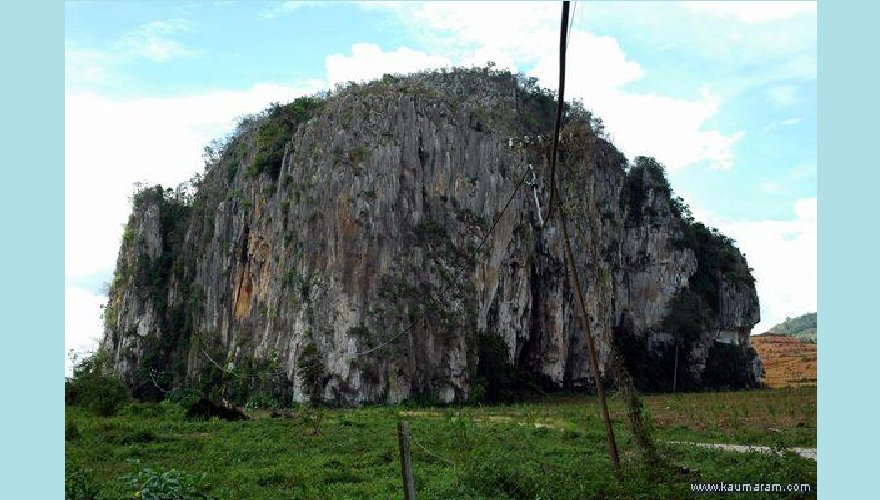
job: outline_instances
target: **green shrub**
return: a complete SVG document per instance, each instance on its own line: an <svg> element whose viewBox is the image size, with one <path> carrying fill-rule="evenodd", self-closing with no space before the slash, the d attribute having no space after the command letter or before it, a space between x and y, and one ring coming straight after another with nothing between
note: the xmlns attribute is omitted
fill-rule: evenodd
<svg viewBox="0 0 880 500"><path fill-rule="evenodd" d="M419 223L414 229L415 234L418 244L443 244L449 240L449 235L444 225L439 222L432 220L428 220Z"/></svg>
<svg viewBox="0 0 880 500"><path fill-rule="evenodd" d="M647 337L640 336L629 330L619 328L615 329L614 340L623 359L625 366L631 375L636 389L645 392L669 391L673 389L676 368L675 357L675 344L671 342L665 342L650 347ZM680 346L676 389L681 389L687 387L687 350Z"/></svg>
<svg viewBox="0 0 880 500"><path fill-rule="evenodd" d="M700 336L702 332L709 328L709 318L711 313L703 298L691 288L686 288L677 293L670 305L664 318L661 323L661 330L674 336L680 345L684 346L684 352L689 352L692 345Z"/></svg>
<svg viewBox="0 0 880 500"><path fill-rule="evenodd" d="M357 146L351 151L350 155L350 159L351 163L355 165L360 163L366 158L368 154L368 150L363 146Z"/></svg>
<svg viewBox="0 0 880 500"><path fill-rule="evenodd" d="M207 489L205 482L206 474L197 475L189 474L173 469L166 471L149 468L144 468L121 478L133 492L133 497L145 500L183 500L206 499L212 498L206 493ZM132 465L138 468L140 464L138 460L131 460Z"/></svg>
<svg viewBox="0 0 880 500"><path fill-rule="evenodd" d="M117 413L118 416L129 417L139 419L155 419L159 418L166 419L179 420L185 412L186 408L180 404L171 401L167 399L159 403L151 403L131 402L121 406Z"/></svg>
<svg viewBox="0 0 880 500"><path fill-rule="evenodd" d="M227 182L231 184L234 179L239 167L239 161L236 159L234 159L229 161L227 165Z"/></svg>
<svg viewBox="0 0 880 500"><path fill-rule="evenodd" d="M798 338L802 340L815 343L817 338L817 312L805 314L795 318L788 318L783 322L776 325L769 329L770 332L777 333Z"/></svg>
<svg viewBox="0 0 880 500"><path fill-rule="evenodd" d="M626 207L629 221L640 221L644 215L654 216L659 215L652 207L645 207L645 203L648 199L649 191L659 191L663 196L668 198L672 196L672 190L667 178L664 166L651 157L636 157L633 164L627 173L623 192L620 199L622 209ZM671 211L681 213L681 209L674 201L670 207Z"/></svg>
<svg viewBox="0 0 880 500"><path fill-rule="evenodd" d="M204 396L202 392L196 389L188 388L180 388L169 391L166 395L166 401L170 403L176 404L186 409L192 406L200 400Z"/></svg>
<svg viewBox="0 0 880 500"><path fill-rule="evenodd" d="M750 372L754 351L745 349L740 345L728 344L716 341L710 349L702 379L705 387L721 390L727 390L744 388L752 385Z"/></svg>
<svg viewBox="0 0 880 500"><path fill-rule="evenodd" d="M308 391L310 403L314 406L319 406L322 400L323 381L325 368L322 357L315 344L310 342L305 346L298 359L298 374L302 381L304 390Z"/></svg>
<svg viewBox="0 0 880 500"><path fill-rule="evenodd" d="M124 227L123 238L123 246L127 246L132 244L134 240L134 230L133 225L130 220Z"/></svg>
<svg viewBox="0 0 880 500"><path fill-rule="evenodd" d="M99 489L92 470L76 467L66 473L65 478L65 500L94 500L99 498Z"/></svg>
<svg viewBox="0 0 880 500"><path fill-rule="evenodd" d="M634 166L629 172L626 178L625 191L626 195L621 197L621 201L626 201L628 209L628 217L633 220L640 220L642 209L647 196L643 171Z"/></svg>
<svg viewBox="0 0 880 500"><path fill-rule="evenodd" d="M291 138L299 125L306 122L318 113L323 106L323 100L311 97L301 97L288 104L284 105L273 103L265 111L266 118L258 127L255 141L257 150L251 163L246 170L247 176L253 176L265 173L276 179L282 166L285 145Z"/></svg>
<svg viewBox="0 0 880 500"><path fill-rule="evenodd" d="M155 418L164 416L165 412L163 408L153 403L130 402L120 407L119 411L117 412L120 416L140 418Z"/></svg>
<svg viewBox="0 0 880 500"><path fill-rule="evenodd" d="M85 408L101 416L113 416L123 404L130 400L128 387L120 377L111 371L111 365L109 355L105 350L99 350L98 352L76 363L73 370L73 376L65 381L65 404L69 406L76 406Z"/></svg>
<svg viewBox="0 0 880 500"><path fill-rule="evenodd" d="M65 441L72 441L80 438L80 434L79 428L75 425L77 424L67 420L65 428Z"/></svg>
<svg viewBox="0 0 880 500"><path fill-rule="evenodd" d="M120 435L113 440L114 443L124 446L157 442L160 438L153 431L141 428Z"/></svg>
<svg viewBox="0 0 880 500"><path fill-rule="evenodd" d="M534 375L529 373L522 367L514 367L509 361L509 353L507 345L502 337L496 334L481 332L478 338L478 355L477 372L474 386L471 396L472 401L501 402L509 402L520 401L542 394L541 381Z"/></svg>
<svg viewBox="0 0 880 500"><path fill-rule="evenodd" d="M164 400L157 405L163 410L162 414L164 418L171 420L180 421L184 420L187 409L191 406L183 406L182 404L173 402L168 400Z"/></svg>
<svg viewBox="0 0 880 500"><path fill-rule="evenodd" d="M382 82L391 85L399 83L402 80L399 76L387 73L385 73L382 78Z"/></svg>
<svg viewBox="0 0 880 500"><path fill-rule="evenodd" d="M647 157L639 156L634 159L635 166L632 168L641 170L647 173L653 184L668 196L671 195L671 187L667 179L665 167L654 159L653 157Z"/></svg>
<svg viewBox="0 0 880 500"><path fill-rule="evenodd" d="M260 394L252 395L246 404L245 403L245 408L249 410L258 409L275 409L279 407L278 402L269 396Z"/></svg>
<svg viewBox="0 0 880 500"><path fill-rule="evenodd" d="M689 286L701 296L713 310L718 310L720 281L722 277L729 281L753 284L754 279L744 257L736 246L734 240L724 235L716 228L706 226L698 222L690 223L685 222L681 238L673 242L674 246L679 249L688 248L692 249L698 261L698 270L689 280Z"/></svg>

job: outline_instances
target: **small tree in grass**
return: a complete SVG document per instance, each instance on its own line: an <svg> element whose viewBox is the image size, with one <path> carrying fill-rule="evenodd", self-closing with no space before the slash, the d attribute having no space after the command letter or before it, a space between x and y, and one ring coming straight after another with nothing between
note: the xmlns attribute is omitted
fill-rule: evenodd
<svg viewBox="0 0 880 500"><path fill-rule="evenodd" d="M304 348L299 357L297 366L298 370L298 374L302 382L303 392L308 394L309 402L309 406L313 408L320 408L322 401L323 381L325 373L325 368L322 357L314 343L309 342ZM313 426L312 432L317 435L320 431L319 426L323 415L319 410L314 416L311 411L307 411L307 418Z"/></svg>
<svg viewBox="0 0 880 500"><path fill-rule="evenodd" d="M310 404L313 406L320 406L322 398L322 385L325 369L322 357L316 346L310 342L304 348L299 357L298 364L298 373L303 385L303 391L308 394Z"/></svg>
<svg viewBox="0 0 880 500"><path fill-rule="evenodd" d="M74 352L70 355L74 362L73 375L65 381L65 404L69 406L76 406L83 407L101 416L113 416L120 407L131 399L128 388L124 381L112 371L112 365L109 353L105 349L100 349L95 353L80 360Z"/></svg>

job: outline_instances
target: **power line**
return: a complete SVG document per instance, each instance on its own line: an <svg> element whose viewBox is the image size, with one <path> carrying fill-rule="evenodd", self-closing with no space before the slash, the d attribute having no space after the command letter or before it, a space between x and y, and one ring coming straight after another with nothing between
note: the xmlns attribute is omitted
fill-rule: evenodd
<svg viewBox="0 0 880 500"><path fill-rule="evenodd" d="M516 185L514 190L508 198L502 210L495 218L490 228L483 237L477 247L471 254L469 260L471 263L475 263L477 254L481 252L484 244L493 233L498 223L504 215L510 204L526 180L530 170L526 170ZM388 345L404 334L410 331L422 317L410 321L409 325L402 330L379 345L365 351L352 353L347 356L349 359L376 351ZM463 268L459 267L453 279L448 281L446 287L440 292L439 297L443 297L457 282L463 272ZM420 316L424 316L424 306L420 310Z"/></svg>
<svg viewBox="0 0 880 500"><path fill-rule="evenodd" d="M566 35L566 49L568 49L571 32L573 29L575 23L577 6L577 1L572 2L571 10L571 14L568 26L568 31Z"/></svg>
<svg viewBox="0 0 880 500"><path fill-rule="evenodd" d="M553 152L551 158L551 184L550 203L548 207L548 220L552 217L555 188L555 171L564 99L565 65L565 49L568 43L569 13L569 1L564 1L563 6L560 40L560 79L557 112L553 143ZM510 204L530 174L530 170L526 170L516 185L501 211L494 220L490 228L483 237L477 247L470 255L469 261L475 263L477 254L482 251L482 247L494 231L499 221L504 215ZM426 308L420 306L417 319L411 319L409 324L404 328L378 345L363 351L346 354L346 358L351 359L377 351L390 344L409 331L423 318ZM438 294L441 298L455 285L463 272L463 268L459 267L453 279L448 281L446 287ZM226 373L237 376L234 371L223 367L209 356L205 350L203 353L215 367ZM320 362L314 364L297 366L299 368L317 366ZM287 372L277 372L271 375L287 375ZM424 302L418 305L424 306Z"/></svg>
<svg viewBox="0 0 880 500"><path fill-rule="evenodd" d="M501 211L495 218L492 224L483 236L477 246L469 255L468 262L475 264L477 257L503 217L515 197L528 178L530 174L534 175L532 170L526 169L518 181L513 191L507 199ZM350 360L382 349L413 329L423 317L425 313L427 301L420 301L416 318L410 320L409 324L401 330L385 340L381 344L363 351L345 354L345 357ZM431 299L437 302L457 283L464 270L460 266L453 277L439 294ZM203 353L214 366L224 372L228 373L234 377L239 376L234 371L222 366L210 357L203 349ZM311 368L323 364L322 360L296 366L297 369ZM281 372L263 373L267 375L288 375L288 371Z"/></svg>
<svg viewBox="0 0 880 500"><path fill-rule="evenodd" d="M530 173L534 177L534 172L530 169L525 171L517 182L513 191L508 198L501 211L495 218L492 224L483 236L477 246L468 257L468 261L475 264L477 255L481 252L486 242L494 231L520 189L526 181ZM427 301L423 301L419 304L418 315L415 319L411 319L409 324L397 333L388 338L380 344L367 350L346 354L345 358L352 359L380 350L411 330L425 315ZM437 303L453 286L457 285L464 269L459 267L452 279L448 281L443 290L436 296L430 298ZM239 376L234 369L230 369L221 365L211 357L207 352L203 350L204 356L217 368L223 372L235 377ZM320 365L323 361L314 362L296 366L297 369L311 368ZM277 372L263 372L262 375L269 376L288 376L287 370Z"/></svg>
<svg viewBox="0 0 880 500"><path fill-rule="evenodd" d="M564 1L560 29L560 56L559 87L556 120L554 128L553 144L552 148L550 172L550 182L551 188L547 219L550 220L554 214L555 190L555 179L556 161L558 149L564 103L565 76L566 60L566 52L568 28L569 16L569 1Z"/></svg>
<svg viewBox="0 0 880 500"><path fill-rule="evenodd" d="M595 346L586 309L586 305L579 275L575 262L568 231L565 210L560 210L559 220L562 231L564 251L568 266L572 288L574 289L578 307L578 315L587 345L590 369L595 383L597 398L599 403L606 432L606 438L609 454L618 480L622 480L622 473L616 441L605 397L599 370ZM548 209L548 220L552 218L557 187L555 177L555 171L564 102L565 68L569 14L569 1L564 1L563 5L560 38L560 70L559 91L553 148L551 155L550 194L550 203ZM595 247L593 251L595 259Z"/></svg>

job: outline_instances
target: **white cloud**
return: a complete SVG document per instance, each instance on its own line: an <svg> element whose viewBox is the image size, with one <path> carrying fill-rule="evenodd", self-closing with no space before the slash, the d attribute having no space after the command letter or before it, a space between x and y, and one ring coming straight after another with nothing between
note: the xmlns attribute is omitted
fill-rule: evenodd
<svg viewBox="0 0 880 500"><path fill-rule="evenodd" d="M297 86L260 84L243 91L215 91L204 94L169 98L114 99L87 92L68 92L65 101L65 275L70 280L65 290L65 350L93 351L102 333L99 307L107 298L73 283L94 281L102 275L109 281L115 265L123 227L131 210L128 198L134 182L143 180L173 186L190 178L193 173L202 170L202 148L212 140L229 133L235 125L236 117L260 110L273 101L286 102L300 95L312 93L324 87L324 82L309 81ZM65 365L69 375L71 367L69 359Z"/></svg>
<svg viewBox="0 0 880 500"><path fill-rule="evenodd" d="M759 184L759 189L763 191L768 192L774 193L778 192L782 189L782 185L778 182L766 181L768 182L763 182Z"/></svg>
<svg viewBox="0 0 880 500"><path fill-rule="evenodd" d="M809 13L815 15L817 2L791 1L697 1L682 3L692 10L697 11L708 12L716 15L734 17L745 23L762 23L787 19L802 14Z"/></svg>
<svg viewBox="0 0 880 500"><path fill-rule="evenodd" d="M787 170L766 173L763 181L758 183L758 190L765 192L785 196L781 199L789 199L788 196L801 196L809 189L815 189L816 183L816 167L814 163L807 162L796 166Z"/></svg>
<svg viewBox="0 0 880 500"><path fill-rule="evenodd" d="M705 161L713 168L724 169L731 168L733 161L733 145L745 135L741 130L728 136L716 130L703 130L703 124L717 112L720 102L709 96L692 101L653 94L640 94L615 91L601 98L588 94L582 94L586 104L594 109L599 117L603 117L607 129L611 132L616 146L631 158L638 155L654 156L672 171Z"/></svg>
<svg viewBox="0 0 880 500"><path fill-rule="evenodd" d="M566 90L573 89L576 94L595 94L598 100L607 97L610 93L619 92L621 87L638 80L644 76L644 70L638 63L627 59L617 40L609 36L597 36L579 30L570 34L567 55ZM555 51L543 54L530 72L541 79L544 84L554 88L558 86L559 57L557 47Z"/></svg>
<svg viewBox="0 0 880 500"><path fill-rule="evenodd" d="M160 21L148 23L125 35L111 47L111 51L116 52L121 56L133 58L138 57L159 62L164 62L174 58L194 56L197 52L185 48L179 43L170 37L177 33L191 31L190 23L182 19L173 19L166 21Z"/></svg>
<svg viewBox="0 0 880 500"><path fill-rule="evenodd" d="M71 43L65 44L65 83L67 87L101 83L112 83L116 66L128 62L143 60L154 62L164 62L183 57L193 57L198 55L198 51L186 48L173 37L178 34L192 31L192 24L182 19L173 19L165 21L158 21L145 24L130 32L104 47L96 48L84 48Z"/></svg>
<svg viewBox="0 0 880 500"><path fill-rule="evenodd" d="M450 59L440 56L434 56L403 47L385 53L378 45L369 43L352 44L351 55L335 54L326 57L325 62L327 72L328 84L333 85L339 83L368 81L380 77L386 73L408 73L426 69L432 69L451 65Z"/></svg>
<svg viewBox="0 0 880 500"><path fill-rule="evenodd" d="M798 88L788 85L783 86L777 86L769 88L766 92L771 103L778 107L789 107L798 102L796 94Z"/></svg>
<svg viewBox="0 0 880 500"><path fill-rule="evenodd" d="M113 270L123 225L130 211L129 199L134 181L145 181L174 186L202 170L202 148L212 140L227 134L234 127L236 117L263 109L271 101L286 102L300 95L311 93L323 88L323 82L307 82L297 87L262 83L244 91L217 91L204 94L162 98L115 99L88 92L71 92L65 96L65 276L84 276Z"/></svg>
<svg viewBox="0 0 880 500"><path fill-rule="evenodd" d="M693 210L696 218L718 228L725 234L735 239L753 269L761 307L761 320L752 333L762 333L786 318L817 310L817 198L798 199L793 205L794 218L787 220L760 220L754 221L732 220L698 210Z"/></svg>
<svg viewBox="0 0 880 500"><path fill-rule="evenodd" d="M111 63L110 59L106 53L98 51L79 49L72 46L65 46L65 84L70 85L91 84L105 82L109 80L107 66Z"/></svg>
<svg viewBox="0 0 880 500"><path fill-rule="evenodd" d="M802 122L803 118L798 117L796 118L790 118L779 121L775 121L764 127L763 131L768 131L778 127L786 127L796 125Z"/></svg>
<svg viewBox="0 0 880 500"><path fill-rule="evenodd" d="M654 156L672 170L704 162L714 168L726 169L733 165L733 148L745 133L741 131L726 133L705 128L706 122L716 115L722 104L720 97L704 89L699 99L679 99L656 93L641 93L628 90L626 86L645 77L645 71L637 62L627 59L617 40L609 36L598 36L575 28L569 36L569 62L566 78L566 98L579 98L603 120L616 145L628 156L645 155ZM499 67L512 69L525 68L528 74L539 78L541 85L551 88L558 86L558 36L560 8L558 4L543 2L518 2L514 3L480 2L457 3L430 2L421 4L395 3L365 6L389 9L408 22L422 27L415 35L435 53L447 54L453 65L484 64L491 59ZM374 53L368 60L392 59L392 53ZM380 71L363 71L367 75L380 76ZM338 66L344 67L349 61L338 60ZM434 66L444 65L440 57ZM340 80L331 74L330 81ZM429 66L431 61L426 60L423 66Z"/></svg>
<svg viewBox="0 0 880 500"><path fill-rule="evenodd" d="M560 6L556 3L538 2L473 2L463 3L430 2L414 6L403 14L425 28L421 33L424 39L433 47L451 55L460 64L483 64L491 60L501 67L512 67L516 63L525 66L533 64L558 44Z"/></svg>
<svg viewBox="0 0 880 500"><path fill-rule="evenodd" d="M103 328L100 316L102 304L106 303L106 298L81 288L66 285L65 290L65 356L71 350L81 354L92 352L96 349L102 334ZM66 357L65 366L66 375L70 375L72 371L72 361Z"/></svg>
<svg viewBox="0 0 880 500"><path fill-rule="evenodd" d="M688 72L682 74L681 82L700 77L714 80L718 92L727 97L763 89L772 85L816 80L816 13L805 9L803 14L785 18L780 17L759 23L740 22L732 14L714 13L704 11L716 7L722 8L731 2L712 2L703 11L690 8L691 2L583 2L584 21L604 33L622 33L635 50L651 51L673 65L686 67ZM761 13L761 2L748 2L744 7Z"/></svg>
<svg viewBox="0 0 880 500"><path fill-rule="evenodd" d="M65 198L65 273L69 278L112 273L123 225L130 211L128 199L134 181L148 180L174 186L201 169L202 146L231 130L236 116L260 110L271 101L283 101L324 88L323 82L311 82L297 87L264 84L242 91L215 91L206 94L159 99L115 99L75 89L78 84L111 82L118 63L144 60L158 62L197 55L176 38L193 27L179 21L147 24L99 50L67 45L65 59L68 89L65 106L66 175ZM419 26L417 33L428 53L402 46L387 52L374 43L353 44L350 54L332 54L325 59L328 83L367 80L389 73L403 73L450 65L482 64L490 60L515 71L521 68L540 78L544 86L556 86L559 5L555 3L401 3L367 4L365 8L391 9L409 26ZM628 58L615 38L598 36L576 28L570 39L570 57L585 58L569 65L567 97L581 97L605 122L616 143L627 155L650 154L674 169L702 162L724 169L733 165L733 148L744 132L723 133L705 126L724 104L719 96L705 89L699 98L681 99L653 92L636 92L627 87L647 76L639 63ZM784 221L730 221L717 218L712 223L738 240L756 271L764 321L758 328L768 328L778 319L815 309L815 201L815 197L796 204L796 219ZM733 51L746 60L767 52L780 59L780 74L815 78L815 54L801 40L790 37L768 43L763 38L749 46L760 45L760 51ZM68 338L81 338L100 327L95 306L104 298L70 286L66 292ZM791 17L810 7L720 7L721 15L735 15L745 22L754 23ZM782 85L769 90L767 96L780 106L796 101L795 87ZM706 49L720 58L731 52L727 38ZM304 7L306 2L279 5L278 15ZM717 3L699 9L719 11ZM664 29L678 30L676 23L666 23ZM656 23L657 11L645 18Z"/></svg>
<svg viewBox="0 0 880 500"><path fill-rule="evenodd" d="M807 181L814 185L816 184L817 170L817 165L813 162L807 162L798 165L784 173L786 182L803 182Z"/></svg>
<svg viewBox="0 0 880 500"><path fill-rule="evenodd" d="M292 13L305 7L324 6L328 4L325 2L301 0L295 1L287 1L276 4L260 12L258 16L265 19L275 19Z"/></svg>
<svg viewBox="0 0 880 500"><path fill-rule="evenodd" d="M626 91L624 86L643 77L645 73L638 63L628 60L616 40L610 37L599 37L583 32L574 32L570 37L569 50L572 55L566 76L566 98L579 98L603 120L617 147L630 157L640 155L653 156L673 170L705 161L714 168L727 169L733 164L733 145L745 135L740 131L727 135L717 131L704 129L704 124L718 112L722 101L707 89L703 89L701 99L691 100L674 98L656 93L642 93ZM530 73L540 78L543 84L555 87L558 81L558 57L551 53L544 57Z"/></svg>

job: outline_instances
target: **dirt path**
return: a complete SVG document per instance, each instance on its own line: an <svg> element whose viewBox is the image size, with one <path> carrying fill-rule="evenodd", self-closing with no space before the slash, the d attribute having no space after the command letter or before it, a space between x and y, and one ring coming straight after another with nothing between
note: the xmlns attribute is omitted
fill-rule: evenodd
<svg viewBox="0 0 880 500"><path fill-rule="evenodd" d="M744 453L755 452L769 454L775 453L771 447L713 443L703 443L689 442L671 441L670 444L683 444L723 450ZM808 459L817 460L817 448L788 448L784 451L789 451Z"/></svg>
<svg viewBox="0 0 880 500"><path fill-rule="evenodd" d="M744 453L758 453L771 454L775 452L773 448L766 446L744 445L717 443L706 443L675 441L670 441L669 444L679 444ZM520 426L525 426L530 424L518 420L515 416L503 415L486 415L477 417L465 417L480 425L503 423L516 423ZM567 427L563 420L545 418L531 423L537 428L545 428L562 431ZM428 418L439 418L445 415L438 411L402 411L398 414L402 416ZM785 449L806 459L817 460L817 448L806 448L794 447Z"/></svg>

